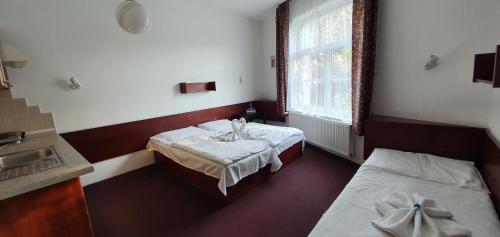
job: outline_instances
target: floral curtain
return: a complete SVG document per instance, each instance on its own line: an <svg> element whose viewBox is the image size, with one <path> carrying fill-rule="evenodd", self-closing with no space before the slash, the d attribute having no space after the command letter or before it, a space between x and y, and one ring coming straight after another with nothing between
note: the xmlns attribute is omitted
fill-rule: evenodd
<svg viewBox="0 0 500 237"><path fill-rule="evenodd" d="M373 83L375 71L375 60L376 46L377 24L378 0L353 0L352 35L352 129L354 134L359 135L364 135L364 123L370 114L372 98Z"/></svg>
<svg viewBox="0 0 500 237"><path fill-rule="evenodd" d="M279 6L276 11L276 40L277 50L276 54L277 86L277 95L278 113L280 116L284 116L286 112L286 106L288 70L288 51L289 45L288 41L289 29L289 1L286 1Z"/></svg>

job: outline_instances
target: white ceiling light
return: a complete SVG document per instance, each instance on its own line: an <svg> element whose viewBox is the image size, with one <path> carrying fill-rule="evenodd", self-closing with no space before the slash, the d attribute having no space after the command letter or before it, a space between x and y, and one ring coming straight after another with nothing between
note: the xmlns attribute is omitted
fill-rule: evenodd
<svg viewBox="0 0 500 237"><path fill-rule="evenodd" d="M117 8L116 13L116 18L118 22L122 29L130 33L137 34L141 34L147 32L149 28L150 24L150 19L146 12L146 10L143 5L134 0L126 0L120 4Z"/></svg>

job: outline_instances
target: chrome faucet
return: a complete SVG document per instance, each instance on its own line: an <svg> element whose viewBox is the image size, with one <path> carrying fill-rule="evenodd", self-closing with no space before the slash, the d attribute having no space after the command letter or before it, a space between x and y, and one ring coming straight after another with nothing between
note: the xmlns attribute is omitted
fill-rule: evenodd
<svg viewBox="0 0 500 237"><path fill-rule="evenodd" d="M26 135L26 133L24 132L18 131L20 132L12 132L0 133L0 150L4 149L5 148L9 145L12 144L16 144L20 143L25 140L24 139Z"/></svg>

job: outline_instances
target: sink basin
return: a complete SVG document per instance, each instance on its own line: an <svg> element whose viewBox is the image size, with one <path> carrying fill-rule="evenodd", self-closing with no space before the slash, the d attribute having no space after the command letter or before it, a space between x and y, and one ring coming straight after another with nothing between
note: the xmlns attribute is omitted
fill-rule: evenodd
<svg viewBox="0 0 500 237"><path fill-rule="evenodd" d="M0 157L0 181L25 175L27 175L43 171L64 165L64 162L61 158L57 153L54 147L50 146L52 147L32 150L9 154L4 155Z"/></svg>

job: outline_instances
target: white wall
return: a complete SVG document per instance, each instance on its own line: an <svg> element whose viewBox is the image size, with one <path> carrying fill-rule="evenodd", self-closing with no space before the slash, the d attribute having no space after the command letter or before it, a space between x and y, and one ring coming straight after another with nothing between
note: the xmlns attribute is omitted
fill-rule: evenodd
<svg viewBox="0 0 500 237"><path fill-rule="evenodd" d="M500 40L497 29L500 21L500 0L478 0L474 1L464 0L381 0L379 5L379 21L375 85L373 99L373 113L392 116L484 127L489 127L500 139L500 94L489 85L472 82L472 75L474 54L488 52L492 52ZM263 42L268 45L263 49L263 60L275 53L275 28L274 15L270 14L261 22ZM276 98L276 90L275 74L267 73L260 87L274 89L265 91L263 97ZM430 71L424 71L424 66L430 54L435 54L441 57L440 66ZM363 139L358 137L356 143L355 161L361 161Z"/></svg>
<svg viewBox="0 0 500 237"><path fill-rule="evenodd" d="M276 68L271 67L271 57L276 55L276 34L275 13L275 9L265 14L260 24L261 30L261 39L262 43L261 54L261 66L263 74L261 78L257 82L258 88L258 96L262 99L273 100L277 100L277 89L276 72Z"/></svg>
<svg viewBox="0 0 500 237"><path fill-rule="evenodd" d="M162 1L142 0L152 20L151 30L143 35L132 35L121 30L115 20L115 9L122 0L106 1L95 0L75 1L58 1L0 0L0 39L9 43L30 56L31 60L26 68L9 71L14 87L14 97L27 97L29 105L40 105L44 112L49 111L54 113L57 128L60 133L156 117L249 101L258 98L256 81L261 71L260 54L261 38L259 22L212 9L208 6L192 0L168 0ZM84 185L90 184L153 163L152 152L140 151L135 153L94 164L95 172L83 177ZM181 95L177 86L179 82L212 81L217 81L217 92ZM72 76L76 76L83 86L81 90L69 90L67 80ZM243 82L238 82L241 75Z"/></svg>
<svg viewBox="0 0 500 237"><path fill-rule="evenodd" d="M418 1L408 0L386 0L380 1L379 14L379 27L377 55L377 67L374 94L374 113L408 118L485 127L489 126L489 111L492 89L489 84L472 84L472 75L474 54L487 52L491 52L500 41L497 30L500 19L500 0L479 0L475 1L461 0L422 0ZM425 71L423 68L430 54L438 55L441 59L440 66L430 71Z"/></svg>
<svg viewBox="0 0 500 237"><path fill-rule="evenodd" d="M379 5L379 21L375 84L373 102L373 112L379 114L425 120L479 126L489 126L489 112L492 89L488 84L472 83L472 75L474 54L493 51L496 45L500 43L497 28L500 17L500 1L494 0L442 0L438 1L430 0L381 0ZM275 29L274 14L269 14L261 23L263 39L266 46L263 59L275 54ZM268 73L266 78L258 83L263 83L262 87L275 89L267 92L266 96L275 98L276 94L275 74ZM424 66L430 54L435 54L441 57L440 66L430 71L425 71Z"/></svg>
<svg viewBox="0 0 500 237"><path fill-rule="evenodd" d="M208 8L192 1L168 0L164 1L142 0L151 17L152 25L150 31L143 35L132 35L121 30L116 22L114 12L120 0L110 1L89 0L83 1L58 1L0 0L0 39L10 43L30 55L31 59L27 68L10 71L14 86L15 97L27 97L30 104L41 105L43 111L54 112L58 132L65 132L167 115L242 102L256 99L256 73L259 66L256 48L260 47L260 28L257 22ZM217 92L185 95L179 94L177 83L182 82L210 81L217 81ZM66 80L75 75L83 85L82 90L67 90ZM241 75L244 83L238 83Z"/></svg>

